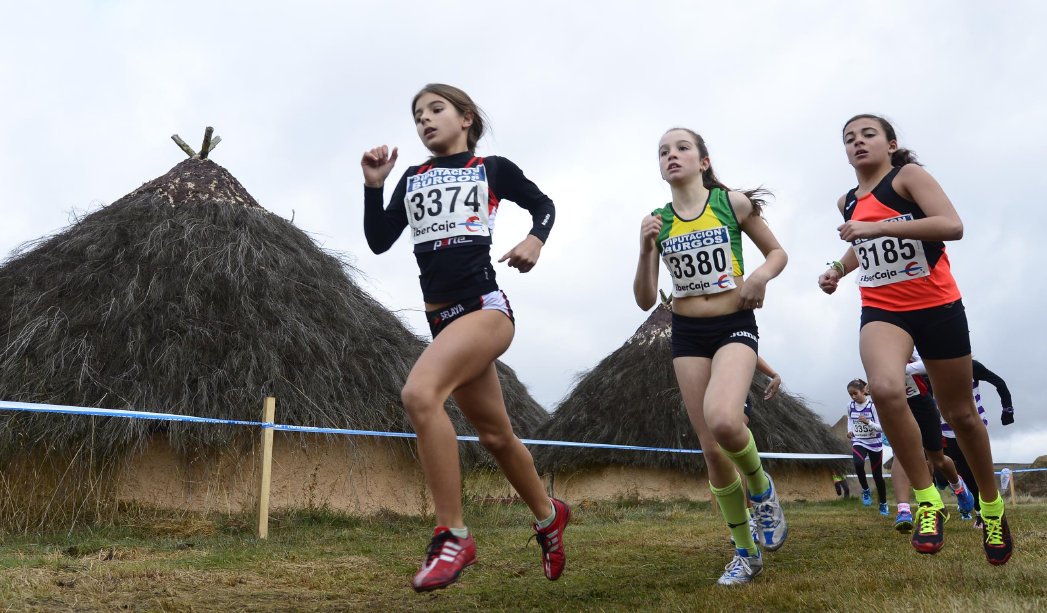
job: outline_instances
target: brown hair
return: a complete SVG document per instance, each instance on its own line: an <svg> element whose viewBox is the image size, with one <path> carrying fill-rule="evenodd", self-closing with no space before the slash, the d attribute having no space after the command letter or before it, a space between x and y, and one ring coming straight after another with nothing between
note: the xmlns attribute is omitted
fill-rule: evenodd
<svg viewBox="0 0 1047 613"><path fill-rule="evenodd" d="M431 93L446 99L462 116L472 117L472 123L468 130L467 137L467 147L470 152L475 152L476 145L485 132L485 125L488 121L487 116L471 98L467 93L460 89L451 85L436 83L431 83L424 86L412 99L411 108L412 117L415 112L415 106L419 98L426 93Z"/></svg>
<svg viewBox="0 0 1047 613"><path fill-rule="evenodd" d="M891 124L884 118L873 114L858 114L851 118L844 124L843 131L846 131L846 127L851 123L859 119L870 119L878 122L884 132L888 142L893 141L897 142L897 138L895 130ZM916 154L908 149L900 148L891 154L891 163L893 167L899 167L910 163L922 166L918 161Z"/></svg>
<svg viewBox="0 0 1047 613"><path fill-rule="evenodd" d="M708 168L702 172L703 185L708 189L717 187L727 191L738 191L746 196L751 201L756 216L762 216L762 208L767 205L767 198L773 196L770 191L761 187L749 190L732 190L723 184L716 176L711 164ZM703 158L709 157L709 151L703 137L692 129L681 127L675 127L666 131L666 133L676 130L684 131L694 139L700 155Z"/></svg>
<svg viewBox="0 0 1047 613"><path fill-rule="evenodd" d="M864 393L866 388L868 384L864 380L860 378L856 378L848 383L847 388L848 390L855 389Z"/></svg>

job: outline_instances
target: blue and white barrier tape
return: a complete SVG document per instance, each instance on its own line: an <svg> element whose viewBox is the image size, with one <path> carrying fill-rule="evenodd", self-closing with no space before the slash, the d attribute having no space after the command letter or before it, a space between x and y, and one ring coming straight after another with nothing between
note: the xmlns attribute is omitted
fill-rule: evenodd
<svg viewBox="0 0 1047 613"><path fill-rule="evenodd" d="M1024 469L1010 469L1011 474L1047 471L1047 468L1026 468ZM857 474L851 473L843 476L847 478L857 478ZM883 473L882 476L886 479L891 477L891 473ZM994 472L997 476L1002 474L1002 470L998 470ZM874 477L871 473L867 473L866 477L870 479Z"/></svg>
<svg viewBox="0 0 1047 613"><path fill-rule="evenodd" d="M0 410L125 418L260 427L290 432L314 433L401 438L416 438L415 433L402 433L290 425L256 421L234 420L142 411L137 411L0 401ZM521 439L524 444L616 450L641 451L688 454L702 454L701 450L580 442ZM762 452L758 455L764 458L783 459L848 459L852 456L845 454L814 454L775 452ZM478 436L457 436L458 441L478 442Z"/></svg>

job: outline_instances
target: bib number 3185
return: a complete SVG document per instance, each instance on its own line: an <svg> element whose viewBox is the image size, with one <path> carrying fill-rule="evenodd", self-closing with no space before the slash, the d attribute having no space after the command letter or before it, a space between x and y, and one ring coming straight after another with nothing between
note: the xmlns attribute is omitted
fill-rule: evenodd
<svg viewBox="0 0 1047 613"><path fill-rule="evenodd" d="M860 287L877 287L923 277L930 275L930 269L922 241L892 237L880 237L854 241L852 248L858 260L860 272L856 279ZM891 222L912 220L912 215L907 214L884 221Z"/></svg>

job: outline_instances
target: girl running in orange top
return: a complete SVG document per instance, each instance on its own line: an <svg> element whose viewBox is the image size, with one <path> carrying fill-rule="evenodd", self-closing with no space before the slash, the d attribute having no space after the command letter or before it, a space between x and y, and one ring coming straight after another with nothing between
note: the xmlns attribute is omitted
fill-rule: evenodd
<svg viewBox="0 0 1047 613"><path fill-rule="evenodd" d="M979 489L985 524L982 543L989 563L1000 566L1009 560L1013 548L1002 499L996 487L988 433L977 412L971 389L972 363L968 325L959 290L952 276L943 241L961 239L964 226L951 202L935 179L920 166L911 152L899 147L894 129L885 119L874 115L857 115L844 124L843 139L849 163L853 166L859 184L837 201L845 222L838 229L840 238L852 246L819 277L819 285L828 295L836 291L840 278L857 269L862 302L860 353L884 429L905 472L910 476L918 505L911 544L921 553L936 553L944 545L944 506L925 466L919 428L906 402L905 366L915 346L923 357L942 414L957 434L957 441L969 460Z"/></svg>

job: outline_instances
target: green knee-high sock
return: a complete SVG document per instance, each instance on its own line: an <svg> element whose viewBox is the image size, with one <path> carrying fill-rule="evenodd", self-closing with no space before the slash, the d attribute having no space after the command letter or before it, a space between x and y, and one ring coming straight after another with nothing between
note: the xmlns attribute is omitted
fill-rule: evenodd
<svg viewBox="0 0 1047 613"><path fill-rule="evenodd" d="M735 452L719 447L724 453L744 474L749 491L752 495L758 496L769 489L770 484L764 471L752 433L747 430L749 437L748 443L742 450Z"/></svg>
<svg viewBox="0 0 1047 613"><path fill-rule="evenodd" d="M755 556L757 552L756 544L753 540L749 524L749 516L740 479L736 479L733 483L723 488L717 488L710 483L710 490L716 498L723 516L729 528L737 549L746 549L749 555Z"/></svg>

